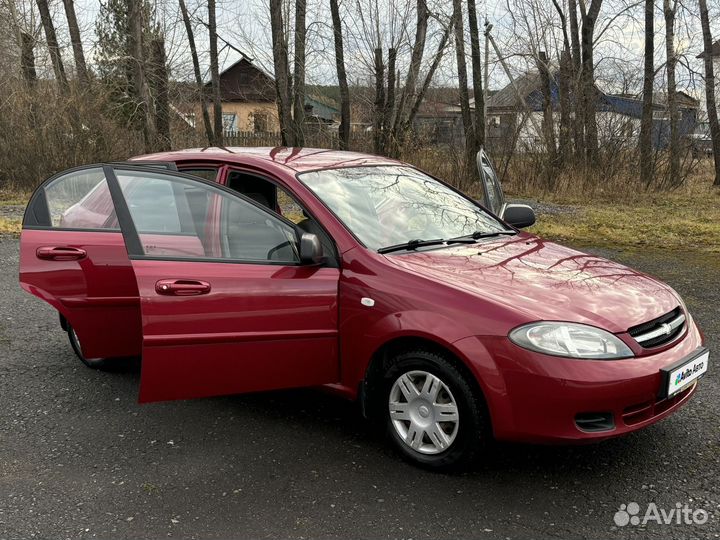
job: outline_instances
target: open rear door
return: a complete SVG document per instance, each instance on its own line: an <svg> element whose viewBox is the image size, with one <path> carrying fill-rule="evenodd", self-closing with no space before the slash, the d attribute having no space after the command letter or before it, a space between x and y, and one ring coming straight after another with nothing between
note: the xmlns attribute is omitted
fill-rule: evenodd
<svg viewBox="0 0 720 540"><path fill-rule="evenodd" d="M301 266L297 246L296 226L251 200L216 184L186 175L117 165L105 168L140 295L142 318L142 365L140 402L190 398L333 383L339 379L337 298L339 269L321 265Z"/></svg>
<svg viewBox="0 0 720 540"><path fill-rule="evenodd" d="M20 283L25 290L49 303L58 311L65 330L71 325L82 345L83 355L88 359L139 355L141 346L140 314L137 287L122 235L116 220L112 201L102 166L94 165L64 171L47 180L33 194L25 214L20 241Z"/></svg>

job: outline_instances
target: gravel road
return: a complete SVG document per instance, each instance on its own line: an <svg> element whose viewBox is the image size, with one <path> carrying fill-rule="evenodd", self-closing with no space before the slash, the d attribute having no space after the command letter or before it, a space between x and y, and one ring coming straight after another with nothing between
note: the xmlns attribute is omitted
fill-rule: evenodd
<svg viewBox="0 0 720 540"><path fill-rule="evenodd" d="M316 391L302 390L138 406L136 398L139 375L136 366L113 372L89 371L75 358L51 308L21 291L17 283L17 239L0 239L0 471L0 539L61 538L397 538L711 538L720 536L720 409L718 368L712 365L692 403L667 420L629 437L577 448L496 444L473 471L458 475L440 475L419 470L399 460L367 426L353 405ZM603 253L663 278L682 293L714 351L720 350L720 264L716 258L680 254ZM615 525L613 518L620 505L634 502L670 510L678 503L710 513L705 525Z"/></svg>

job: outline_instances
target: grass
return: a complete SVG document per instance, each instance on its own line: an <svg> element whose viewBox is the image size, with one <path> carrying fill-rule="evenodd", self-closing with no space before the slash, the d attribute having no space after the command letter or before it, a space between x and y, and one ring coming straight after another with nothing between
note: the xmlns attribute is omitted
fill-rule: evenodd
<svg viewBox="0 0 720 540"><path fill-rule="evenodd" d="M709 178L696 178L686 186L673 192L657 193L637 192L626 194L623 201L617 202L618 195L594 197L591 201L578 196L544 196L537 194L534 198L539 201L576 206L577 212L552 215L542 215L537 224L528 230L544 237L571 243L580 246L615 247L630 249L649 247L655 250L693 251L707 253L720 253L720 189L712 187Z"/></svg>
<svg viewBox="0 0 720 540"><path fill-rule="evenodd" d="M13 234L15 235L20 234L21 228L21 219L12 219L0 217L0 234Z"/></svg>

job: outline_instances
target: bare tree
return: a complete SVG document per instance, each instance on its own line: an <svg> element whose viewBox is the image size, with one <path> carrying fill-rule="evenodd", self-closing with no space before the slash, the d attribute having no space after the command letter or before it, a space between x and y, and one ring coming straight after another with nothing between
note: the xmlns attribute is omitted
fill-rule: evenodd
<svg viewBox="0 0 720 540"><path fill-rule="evenodd" d="M81 83L86 84L89 80L89 74L86 63L79 27L76 16L74 4L74 0L63 0L73 52L77 77Z"/></svg>
<svg viewBox="0 0 720 540"><path fill-rule="evenodd" d="M62 88L67 88L67 78L60 51L55 29L49 9L48 0L35 0L40 14L46 38L47 45L50 55L55 76Z"/></svg>
<svg viewBox="0 0 720 540"><path fill-rule="evenodd" d="M475 153L473 150L474 144L469 144L475 141L475 137L469 101L468 83L464 37L464 26L461 0L453 0L453 17L455 37L455 44L461 114L465 139L465 172L470 177L473 173L475 165Z"/></svg>
<svg viewBox="0 0 720 540"><path fill-rule="evenodd" d="M348 150L350 147L350 97L346 70L345 66L342 27L342 22L339 10L338 0L330 0L330 4L333 29L335 56L336 69L338 81L340 98L340 109L341 117L339 129L339 146L341 150Z"/></svg>
<svg viewBox="0 0 720 540"><path fill-rule="evenodd" d="M132 64L132 85L140 123L142 124L143 136L146 151L150 152L154 150L157 130L156 129L155 116L152 110L153 102L146 74L143 37L144 19L145 14L142 0L128 0L128 51Z"/></svg>
<svg viewBox="0 0 720 540"><path fill-rule="evenodd" d="M718 118L716 103L715 86L715 78L713 62L713 39L710 27L707 0L699 0L700 14L704 47L703 57L705 72L705 85L706 103L711 135L712 141L715 172L714 186L720 186L720 122Z"/></svg>
<svg viewBox="0 0 720 540"><path fill-rule="evenodd" d="M653 177L652 142L653 122L653 105L654 67L654 0L645 0L645 29L644 62L644 71L642 105L642 112L639 141L639 164L641 181L646 187L651 184Z"/></svg>
<svg viewBox="0 0 720 540"><path fill-rule="evenodd" d="M21 70L24 79L30 88L35 86L37 80L37 76L35 63L34 48L35 42L33 36L26 32L21 32L20 36L21 40L21 55L20 60Z"/></svg>
<svg viewBox="0 0 720 540"><path fill-rule="evenodd" d="M383 112L386 99L385 94L384 71L384 66L382 52L382 48L378 47L374 50L375 92L373 124L373 145L375 154L380 154L384 151L382 138L383 124Z"/></svg>
<svg viewBox="0 0 720 540"><path fill-rule="evenodd" d="M217 29L216 14L216 0L208 0L208 23L210 47L210 57L211 79L213 108L214 132L214 139L213 144L217 146L222 146L224 133L220 84Z"/></svg>
<svg viewBox="0 0 720 540"><path fill-rule="evenodd" d="M293 121L296 146L304 146L305 102L306 40L307 29L306 24L306 0L295 0L295 29L293 73Z"/></svg>
<svg viewBox="0 0 720 540"><path fill-rule="evenodd" d="M479 41L479 32L476 5L475 0L467 0L468 4L468 18L470 37L474 108L474 154L484 145L485 131L484 101L484 97L481 66L481 57Z"/></svg>
<svg viewBox="0 0 720 540"><path fill-rule="evenodd" d="M188 39L192 62L194 75L200 102L201 112L203 119L204 127L209 146L213 144L214 138L213 130L207 106L207 98L199 61L191 20L184 0L179 0L179 4Z"/></svg>
<svg viewBox="0 0 720 540"><path fill-rule="evenodd" d="M278 114L283 146L295 146L295 141L291 110L292 104L292 90L288 59L288 46L283 23L283 9L282 0L269 0L274 69Z"/></svg>
<svg viewBox="0 0 720 540"><path fill-rule="evenodd" d="M676 80L676 70L677 58L675 50L675 21L677 5L677 0L663 0L663 8L665 21L667 89L667 101L670 129L669 148L670 165L668 171L668 180L670 185L677 185L681 182L680 169L680 150Z"/></svg>
<svg viewBox="0 0 720 540"><path fill-rule="evenodd" d="M162 37L158 36L151 41L150 48L150 62L151 74L155 91L154 109L157 134L157 138L154 144L154 151L166 151L171 149L170 122L169 86L165 46L165 42Z"/></svg>
<svg viewBox="0 0 720 540"><path fill-rule="evenodd" d="M594 39L595 27L603 0L591 0L589 8L585 9L585 2L581 0L580 5L582 18L581 39L581 87L583 119L583 124L585 132L584 141L586 161L590 164L596 164L598 151L597 110L597 97L594 72L594 47L595 43Z"/></svg>

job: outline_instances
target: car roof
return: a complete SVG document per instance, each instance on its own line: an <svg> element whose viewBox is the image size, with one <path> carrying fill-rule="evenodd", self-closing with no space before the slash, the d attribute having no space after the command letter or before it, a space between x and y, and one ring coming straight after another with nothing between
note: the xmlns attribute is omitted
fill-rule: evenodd
<svg viewBox="0 0 720 540"><path fill-rule="evenodd" d="M380 156L355 152L309 148L279 147L209 147L173 151L136 156L129 160L182 162L183 161L215 161L227 163L252 164L260 166L264 163L271 163L282 166L296 172L302 172L320 169L363 166L396 165L402 165L399 161Z"/></svg>

